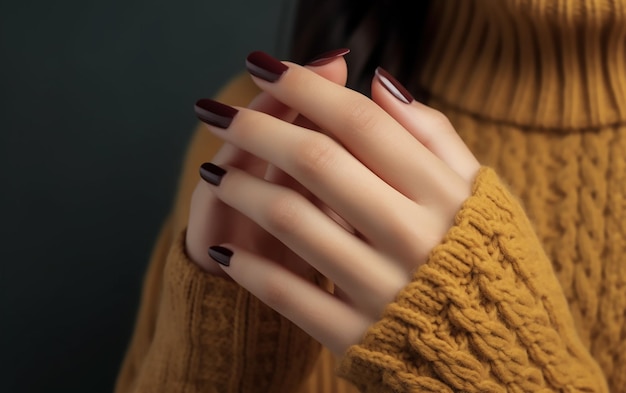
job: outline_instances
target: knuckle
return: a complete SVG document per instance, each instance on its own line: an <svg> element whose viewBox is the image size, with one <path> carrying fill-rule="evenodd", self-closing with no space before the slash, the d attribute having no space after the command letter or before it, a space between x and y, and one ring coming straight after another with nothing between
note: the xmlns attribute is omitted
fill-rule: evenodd
<svg viewBox="0 0 626 393"><path fill-rule="evenodd" d="M268 203L266 207L266 218L265 218L269 231L277 235L291 233L297 228L301 219L301 215L302 207L298 197L294 193L286 192L272 198Z"/></svg>
<svg viewBox="0 0 626 393"><path fill-rule="evenodd" d="M298 171L305 176L316 178L322 175L332 164L336 158L337 150L337 144L324 134L315 134L313 138L308 138L295 150L295 165Z"/></svg>
<svg viewBox="0 0 626 393"><path fill-rule="evenodd" d="M430 116L432 120L431 120L435 126L439 126L443 128L451 127L451 124L449 118L442 112L438 110L431 108L431 111Z"/></svg>
<svg viewBox="0 0 626 393"><path fill-rule="evenodd" d="M438 138L438 136L436 132L427 132L429 133L424 133L419 140L425 148L431 151L433 150L437 142Z"/></svg>
<svg viewBox="0 0 626 393"><path fill-rule="evenodd" d="M453 128L451 123L448 117L443 113L435 109L430 108L429 121L428 125L429 131L424 134L420 140L423 145L430 150L441 138L442 135L452 132Z"/></svg>
<svg viewBox="0 0 626 393"><path fill-rule="evenodd" d="M360 97L348 103L344 109L346 116L347 123L345 128L353 132L358 133L372 129L376 126L378 119L374 110L370 102Z"/></svg>

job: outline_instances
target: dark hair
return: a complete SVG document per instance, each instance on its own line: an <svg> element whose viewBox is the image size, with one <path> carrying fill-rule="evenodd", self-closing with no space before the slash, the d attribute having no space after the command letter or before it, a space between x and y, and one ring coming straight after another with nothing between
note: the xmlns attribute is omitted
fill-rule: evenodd
<svg viewBox="0 0 626 393"><path fill-rule="evenodd" d="M368 92L374 70L377 66L381 66L391 73L404 84L418 97L422 95L417 86L417 76L426 42L424 33L431 1L405 0L300 0L296 8L292 26L292 40L289 47L290 58L299 63L304 63L325 51L342 47L349 47L352 51L346 58L349 67L348 86L362 92Z"/></svg>

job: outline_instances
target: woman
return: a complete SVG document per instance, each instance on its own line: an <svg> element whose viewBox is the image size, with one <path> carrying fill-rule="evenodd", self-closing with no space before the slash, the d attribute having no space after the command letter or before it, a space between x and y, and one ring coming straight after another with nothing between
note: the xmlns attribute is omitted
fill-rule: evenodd
<svg viewBox="0 0 626 393"><path fill-rule="evenodd" d="M198 132L191 146L176 206L159 240L148 275L136 332L118 382L118 391L326 391L526 391L625 391L626 382L626 263L626 126L625 29L626 3L606 0L566 1L469 0L432 2L421 24L421 46L411 34L411 11L398 2L322 9L339 14L345 43L373 42L371 37L385 37L366 54L358 47L356 72L347 72L341 51L328 52L303 67L254 52L246 64L253 80L235 80L216 100L198 100L195 111L208 128ZM371 100L342 86L347 76L356 75L355 87L374 63L385 65L436 111L417 101L385 69L377 69L371 83ZM338 373L351 383L340 382L330 374L336 362L329 351L339 354ZM228 142L208 163L217 147L210 134ZM295 34L304 43L312 27Z"/></svg>

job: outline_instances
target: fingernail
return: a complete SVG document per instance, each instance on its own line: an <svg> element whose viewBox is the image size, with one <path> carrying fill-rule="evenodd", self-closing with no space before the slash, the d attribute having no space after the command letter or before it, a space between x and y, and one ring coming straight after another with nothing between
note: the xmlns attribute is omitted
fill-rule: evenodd
<svg viewBox="0 0 626 393"><path fill-rule="evenodd" d="M409 104L414 100L413 96L409 93L407 89L390 74L385 70L381 67L377 67L375 71L375 75L382 85L395 97L404 103Z"/></svg>
<svg viewBox="0 0 626 393"><path fill-rule="evenodd" d="M312 60L305 64L311 66L321 66L329 63L336 59L336 58L344 56L350 52L350 49L346 48L342 48L333 50L326 52L316 57Z"/></svg>
<svg viewBox="0 0 626 393"><path fill-rule="evenodd" d="M208 124L224 129L228 128L234 117L238 112L238 110L232 107L210 99L200 99L195 104L194 109L197 116L200 120Z"/></svg>
<svg viewBox="0 0 626 393"><path fill-rule="evenodd" d="M217 262L224 266L230 266L230 260L233 254L233 251L227 248L220 246L211 246L208 251L209 256Z"/></svg>
<svg viewBox="0 0 626 393"><path fill-rule="evenodd" d="M207 182L216 186L219 186L223 177L227 172L226 170L212 163L203 163L200 168L199 171L201 178Z"/></svg>
<svg viewBox="0 0 626 393"><path fill-rule="evenodd" d="M288 67L276 59L264 52L260 51L256 51L249 54L246 60L246 66L250 74L270 82L274 82L278 80L288 68Z"/></svg>

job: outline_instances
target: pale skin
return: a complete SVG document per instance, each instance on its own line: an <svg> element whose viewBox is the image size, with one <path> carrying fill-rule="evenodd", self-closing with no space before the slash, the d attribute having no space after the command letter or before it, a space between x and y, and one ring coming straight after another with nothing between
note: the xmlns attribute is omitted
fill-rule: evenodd
<svg viewBox="0 0 626 393"><path fill-rule="evenodd" d="M200 180L192 197L186 244L189 257L210 273L230 277L338 355L358 343L369 326L380 318L385 308L410 281L413 271L426 262L429 254L454 223L454 217L470 194L472 182L480 166L447 119L439 112L415 101L405 104L388 92L376 77L372 80L372 99L344 87L347 70L343 57L318 67L306 67L284 62L290 69L274 84L253 76L254 81L263 92L246 108L240 108L227 130L207 125L209 131L228 142L211 161L228 171L218 187ZM233 251L229 267L222 266L208 257L207 248L214 245L221 245ZM313 283L311 278L315 269L336 284L333 293ZM277 101L288 103L289 109Z"/></svg>

